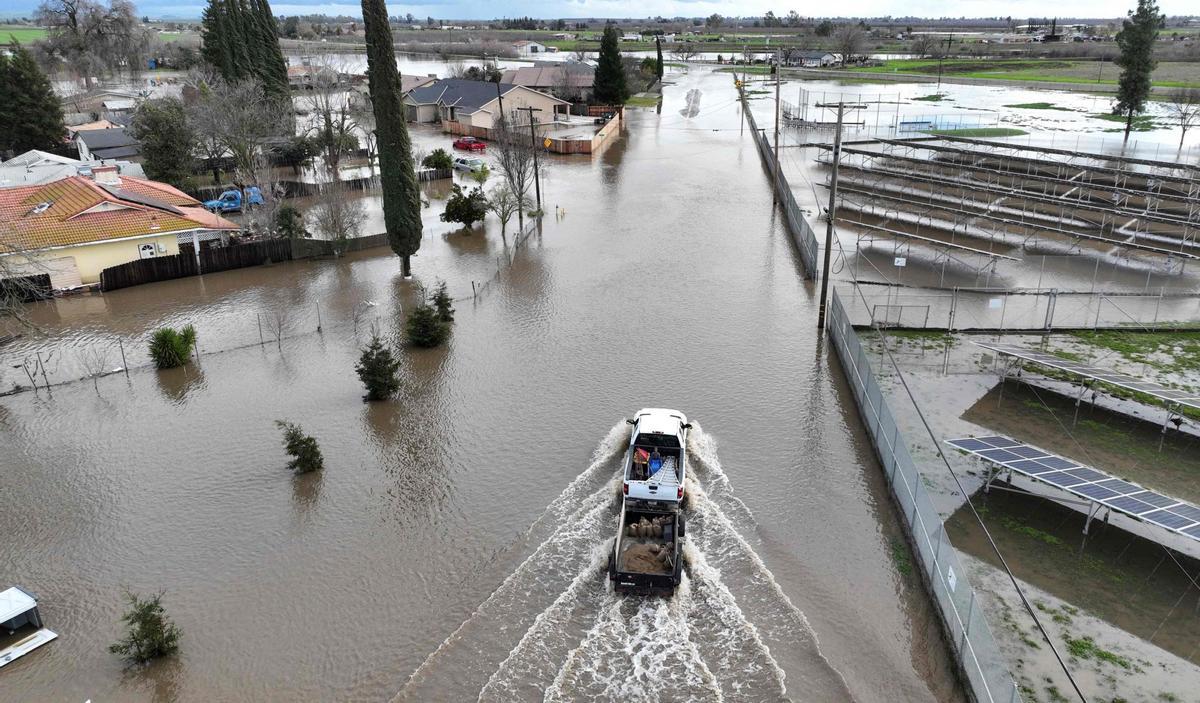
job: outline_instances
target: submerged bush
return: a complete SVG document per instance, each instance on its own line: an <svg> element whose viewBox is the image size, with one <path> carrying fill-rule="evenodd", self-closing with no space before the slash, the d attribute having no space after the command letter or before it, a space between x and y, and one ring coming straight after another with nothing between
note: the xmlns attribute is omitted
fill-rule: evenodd
<svg viewBox="0 0 1200 703"><path fill-rule="evenodd" d="M433 297L432 303L437 312L439 320L445 323L453 322L454 318L454 308L452 303L452 299L448 293L446 281L440 281Z"/></svg>
<svg viewBox="0 0 1200 703"><path fill-rule="evenodd" d="M388 399L398 391L399 385L398 371L400 363L377 335L373 335L367 347L363 349L355 370L367 390L366 400L375 401Z"/></svg>
<svg viewBox="0 0 1200 703"><path fill-rule="evenodd" d="M441 148L438 148L424 158L421 165L427 168L445 170L453 168L453 160L450 154Z"/></svg>
<svg viewBox="0 0 1200 703"><path fill-rule="evenodd" d="M296 424L284 421L276 420L275 424L283 431L283 440L286 453L294 458L289 462L289 468L293 469L297 474L323 469L323 456L316 439L304 433L302 429Z"/></svg>
<svg viewBox="0 0 1200 703"><path fill-rule="evenodd" d="M443 320L434 306L426 302L422 302L414 308L410 314L406 323L406 334L409 342L418 347L429 348L440 346L448 338L450 330L450 324Z"/></svg>
<svg viewBox="0 0 1200 703"><path fill-rule="evenodd" d="M130 607L122 618L127 628L126 637L108 647L111 653L118 654L135 663L140 663L174 653L178 648L178 641L181 635L180 629L169 620L161 603L163 592L144 599L129 591L125 595Z"/></svg>
<svg viewBox="0 0 1200 703"><path fill-rule="evenodd" d="M159 328L152 336L149 347L149 352L157 368L162 369L174 368L186 364L196 343L196 333L193 325L187 325L178 331L169 327Z"/></svg>

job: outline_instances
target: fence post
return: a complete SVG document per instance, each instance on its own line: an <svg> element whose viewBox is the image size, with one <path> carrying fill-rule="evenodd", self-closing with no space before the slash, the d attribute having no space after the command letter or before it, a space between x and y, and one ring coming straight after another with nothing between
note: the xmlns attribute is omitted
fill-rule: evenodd
<svg viewBox="0 0 1200 703"><path fill-rule="evenodd" d="M123 348L123 344L122 340L118 337L118 342L120 353L122 360L122 366L125 374L128 378L129 373L128 366L124 352Z"/></svg>
<svg viewBox="0 0 1200 703"><path fill-rule="evenodd" d="M318 319L318 324L317 331L320 332L322 331L322 322L319 304L319 301L315 301L316 311Z"/></svg>
<svg viewBox="0 0 1200 703"><path fill-rule="evenodd" d="M258 325L258 330L260 337L260 346L265 344L265 340L263 334L261 323L261 314L256 313L256 317Z"/></svg>

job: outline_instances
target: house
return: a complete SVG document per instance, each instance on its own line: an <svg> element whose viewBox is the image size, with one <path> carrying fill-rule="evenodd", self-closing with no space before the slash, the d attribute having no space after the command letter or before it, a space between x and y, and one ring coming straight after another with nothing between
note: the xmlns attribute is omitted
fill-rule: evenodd
<svg viewBox="0 0 1200 703"><path fill-rule="evenodd" d="M625 33L620 37L620 41L627 42L638 42L642 41L642 35L635 33Z"/></svg>
<svg viewBox="0 0 1200 703"><path fill-rule="evenodd" d="M109 165L116 166L120 175L145 178L141 165L125 161L83 161L36 150L31 150L0 164L0 188L36 185L40 185L78 175L91 175L94 168Z"/></svg>
<svg viewBox="0 0 1200 703"><path fill-rule="evenodd" d="M513 46L518 55L526 56L535 54L546 53L546 46L540 43L527 40L520 40L513 42Z"/></svg>
<svg viewBox="0 0 1200 703"><path fill-rule="evenodd" d="M356 109L369 107L371 103L370 99L369 86L366 82L354 85L349 94L349 103L351 108ZM438 79L435 73L425 76L420 76L401 74L401 95L405 95L411 91L434 82Z"/></svg>
<svg viewBox="0 0 1200 703"><path fill-rule="evenodd" d="M71 126L67 126L68 139L72 141L74 140L78 132L95 130L100 129L110 129L122 127L124 125L104 119Z"/></svg>
<svg viewBox="0 0 1200 703"><path fill-rule="evenodd" d="M140 160L140 144L126 128L112 128L81 131L76 134L74 141L81 161L104 160L122 158L132 161Z"/></svg>
<svg viewBox="0 0 1200 703"><path fill-rule="evenodd" d="M180 241L197 242L237 232L240 226L205 210L199 201L166 184L119 175L115 166L93 167L91 176L73 176L47 184L0 189L0 256L13 256L16 270L24 268L30 274L49 273L54 288L68 288L98 282L103 269L136 260L178 253Z"/></svg>
<svg viewBox="0 0 1200 703"><path fill-rule="evenodd" d="M841 56L832 52L814 51L803 51L788 49L783 52L783 65L788 66L811 67L824 67L838 65Z"/></svg>
<svg viewBox="0 0 1200 703"><path fill-rule="evenodd" d="M519 85L455 79L440 79L404 94L404 98L409 120L418 123L440 123L453 122L490 130L500 112L500 102L511 119L525 123L527 119L517 108L532 107L541 111L536 119L541 122L553 121L555 114L567 114L569 103L551 95Z"/></svg>
<svg viewBox="0 0 1200 703"><path fill-rule="evenodd" d="M522 86L553 95L564 100L573 101L585 101L591 98L596 70L588 64L576 63L554 64L550 63L531 66L524 66L506 71L502 74L501 83Z"/></svg>

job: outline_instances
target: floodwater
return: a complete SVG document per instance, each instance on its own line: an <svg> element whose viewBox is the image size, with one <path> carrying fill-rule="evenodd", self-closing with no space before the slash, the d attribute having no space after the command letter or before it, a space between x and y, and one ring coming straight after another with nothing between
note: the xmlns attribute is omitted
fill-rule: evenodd
<svg viewBox="0 0 1200 703"><path fill-rule="evenodd" d="M0 387L29 382L16 366L40 355L53 388L0 398L0 529L5 580L34 591L58 640L2 670L0 700L643 700L962 701L935 618L917 578L894 565L900 526L835 360L817 334L815 294L776 215L755 149L742 129L729 76L695 69L672 77L661 111L631 111L629 132L596 157L553 159L543 189L548 217L519 251L493 220L469 234L429 217L414 281L404 281L387 249L229 272L36 305L31 316L42 329L0 349ZM685 582L671 599L617 598L605 587L604 545L616 526L616 468L629 414L646 405L682 408L698 426L688 447L694 475ZM392 402L365 404L352 367L370 326L394 340L419 284L441 278L458 299L453 338L442 350L401 350L403 389ZM147 593L165 589L165 607L183 631L180 654L144 668L126 669L105 648L118 637L122 588ZM198 361L181 370L157 373L146 363L145 335L158 325L195 323L201 347ZM275 419L296 420L322 443L326 469L296 478L287 469ZM131 372L76 381L96 355ZM489 281L474 301L470 283Z"/></svg>

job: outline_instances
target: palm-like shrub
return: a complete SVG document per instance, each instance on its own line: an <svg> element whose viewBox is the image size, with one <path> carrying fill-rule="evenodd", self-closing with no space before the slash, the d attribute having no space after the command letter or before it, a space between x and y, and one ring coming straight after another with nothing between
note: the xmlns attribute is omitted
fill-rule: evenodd
<svg viewBox="0 0 1200 703"><path fill-rule="evenodd" d="M174 368L186 364L196 343L196 333L193 325L187 325L178 330L168 327L158 329L152 336L149 347L149 352L157 368L162 369Z"/></svg>

